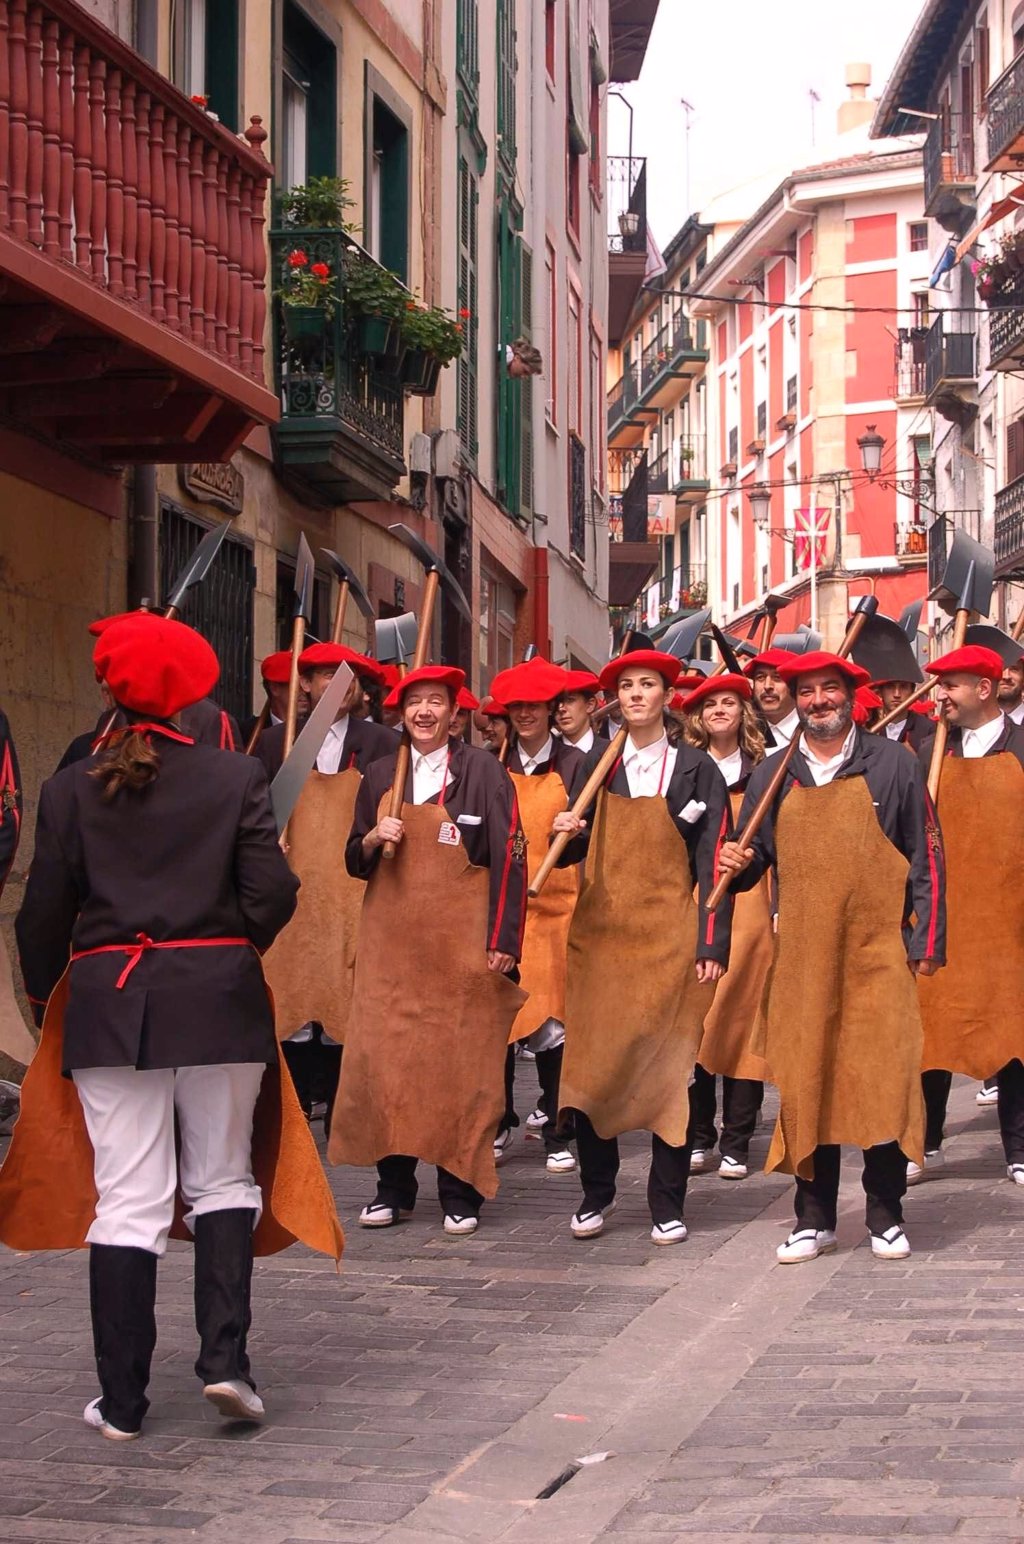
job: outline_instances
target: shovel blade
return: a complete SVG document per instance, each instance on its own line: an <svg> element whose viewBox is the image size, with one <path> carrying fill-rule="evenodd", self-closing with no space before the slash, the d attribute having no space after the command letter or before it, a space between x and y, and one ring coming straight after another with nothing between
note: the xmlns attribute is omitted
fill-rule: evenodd
<svg viewBox="0 0 1024 1544"><path fill-rule="evenodd" d="M406 664L415 651L418 627L415 614L408 612L396 617L380 619L375 622L375 657L379 663Z"/></svg>
<svg viewBox="0 0 1024 1544"><path fill-rule="evenodd" d="M693 653L698 639L711 617L711 608L706 608L682 619L666 632L659 641L661 651L672 655L681 660L688 659Z"/></svg>
<svg viewBox="0 0 1024 1544"><path fill-rule="evenodd" d="M1024 655L1024 645L1000 629L990 624L972 624L967 627L965 640L968 645L975 645L991 649L999 655L1005 666L1012 667L1020 664Z"/></svg>
<svg viewBox="0 0 1024 1544"><path fill-rule="evenodd" d="M816 652L821 648L822 635L806 627L796 633L782 634L776 634L772 641L772 647L799 655Z"/></svg>
<svg viewBox="0 0 1024 1544"><path fill-rule="evenodd" d="M994 579L994 554L960 528L954 532L942 578L929 595L948 614L952 615L959 611L973 611L984 617L988 616Z"/></svg>
<svg viewBox="0 0 1024 1544"><path fill-rule="evenodd" d="M867 618L851 651L852 661L868 671L872 681L900 680L918 683L924 679L912 642L900 624L885 615L876 614Z"/></svg>

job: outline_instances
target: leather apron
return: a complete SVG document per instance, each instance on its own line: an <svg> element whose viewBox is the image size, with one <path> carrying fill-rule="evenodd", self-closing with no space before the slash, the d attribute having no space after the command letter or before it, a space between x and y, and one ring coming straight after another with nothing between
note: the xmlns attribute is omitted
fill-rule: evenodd
<svg viewBox="0 0 1024 1544"><path fill-rule="evenodd" d="M16 999L9 957L5 938L0 933L0 1051L20 1065L27 1066L35 1054L36 1042L27 1027Z"/></svg>
<svg viewBox="0 0 1024 1544"><path fill-rule="evenodd" d="M352 825L362 775L353 767L334 775L311 771L288 825L289 864L301 881L295 913L264 958L264 968L275 999L278 1037L284 1039L310 1021L321 1023L333 1041L343 1044L349 1017L355 970L356 943L365 884L346 873L344 850Z"/></svg>
<svg viewBox="0 0 1024 1544"><path fill-rule="evenodd" d="M529 993L529 1000L513 1024L511 1037L514 1041L526 1038L552 1019L565 1022L566 958L569 930L579 891L578 865L568 869L554 869L539 895L528 900L520 973L522 987ZM533 775L511 772L527 844L528 877L531 882L547 852L553 819L569 806L565 786L558 772Z"/></svg>
<svg viewBox="0 0 1024 1544"><path fill-rule="evenodd" d="M866 782L860 777L837 780L820 788L793 787L781 804L776 825L779 896L779 922L774 961L767 980L762 1042L756 1035L752 1049L764 1056L779 1087L780 1111L765 1168L813 1178L813 1152L819 1144L849 1144L862 1149L896 1140L907 1158L923 1163L924 1112L920 1078L922 1031L914 978L908 967L902 929L909 864L882 832Z"/></svg>
<svg viewBox="0 0 1024 1544"><path fill-rule="evenodd" d="M583 882L569 933L565 1049L560 1088L560 1106L585 1112L600 1137L610 1138L632 1130L650 1130L675 1147L685 1144L689 1115L688 1089L713 986L698 983L694 972L699 918L693 898L688 851L661 796L630 798L602 789L598 795Z"/></svg>
<svg viewBox="0 0 1024 1544"><path fill-rule="evenodd" d="M774 953L769 881L766 875L753 890L737 894L734 899L729 969L716 985L713 1004L704 1022L704 1030L697 1059L701 1067L711 1074L763 1082L771 1080L766 1062L750 1050L751 1039L758 1022L766 979ZM735 829L744 795L730 791L732 824Z"/></svg>
<svg viewBox="0 0 1024 1544"><path fill-rule="evenodd" d="M1005 753L977 759L945 758L938 797L947 875L947 965L932 978L917 978L924 1032L924 1070L940 1068L982 1080L1024 1053L1020 1000L1024 966L1024 772L1015 756Z"/></svg>
<svg viewBox="0 0 1024 1544"><path fill-rule="evenodd" d="M22 1087L21 1111L0 1176L0 1240L12 1249L32 1251L83 1247L95 1213L94 1155L74 1081L62 1076L63 1022L70 984L67 970L48 1001L38 1052L29 1066ZM277 1064L266 1068L255 1111L252 1150L253 1174L262 1191L263 1213L253 1236L256 1255L274 1254L297 1241L339 1260L345 1240L320 1159L282 1056ZM171 1237L190 1242L180 1195L176 1199Z"/></svg>
<svg viewBox="0 0 1024 1544"><path fill-rule="evenodd" d="M439 804L405 805L401 808L405 834L392 861L382 860L366 885L350 1023L328 1149L329 1162L368 1166L391 1154L405 1154L448 1170L490 1199L498 1188L492 1140L505 1107L504 1068L510 1028L526 996L507 976L487 968L489 896L488 871L470 864L457 826ZM380 815L387 814L390 794L380 804Z"/></svg>

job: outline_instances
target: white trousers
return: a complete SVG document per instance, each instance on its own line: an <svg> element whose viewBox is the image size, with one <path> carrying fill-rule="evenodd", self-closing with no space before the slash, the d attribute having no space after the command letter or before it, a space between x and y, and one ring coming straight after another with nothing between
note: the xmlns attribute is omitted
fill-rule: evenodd
<svg viewBox="0 0 1024 1544"><path fill-rule="evenodd" d="M175 1112L180 1133L180 1188L187 1208L184 1221L191 1227L196 1215L234 1208L251 1208L256 1214L254 1227L262 1210L262 1195L252 1173L253 1112L265 1069L264 1063L216 1064L139 1072L134 1067L83 1068L72 1073L94 1151L94 1178L98 1194L96 1215L86 1237L90 1244L139 1247L163 1255L174 1214L174 1199L179 1184L179 1165L175 1141Z"/></svg>

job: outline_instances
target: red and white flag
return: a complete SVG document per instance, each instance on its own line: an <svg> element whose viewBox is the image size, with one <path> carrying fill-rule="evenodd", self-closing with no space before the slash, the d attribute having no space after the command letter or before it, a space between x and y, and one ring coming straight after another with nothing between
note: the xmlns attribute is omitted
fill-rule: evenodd
<svg viewBox="0 0 1024 1544"><path fill-rule="evenodd" d="M797 571L808 571L812 566L812 527L814 538L814 568L820 568L825 561L827 536L830 514L829 509L798 509L794 510L794 562Z"/></svg>

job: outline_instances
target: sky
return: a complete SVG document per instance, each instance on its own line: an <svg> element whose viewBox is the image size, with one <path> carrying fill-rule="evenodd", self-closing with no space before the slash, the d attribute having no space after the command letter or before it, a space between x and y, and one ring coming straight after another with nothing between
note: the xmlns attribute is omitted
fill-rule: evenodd
<svg viewBox="0 0 1024 1544"><path fill-rule="evenodd" d="M715 195L775 169L779 175L808 162L835 139L837 106L846 96L845 65L863 60L872 63L871 98L878 98L924 0L683 0L662 0L639 82L617 88L633 105L633 155L648 157L648 217L658 243L663 247L688 216ZM623 103L612 97L608 105L608 153L628 153L629 114ZM687 189L686 120L683 97L690 103L689 193ZM811 90L822 99L812 105Z"/></svg>

